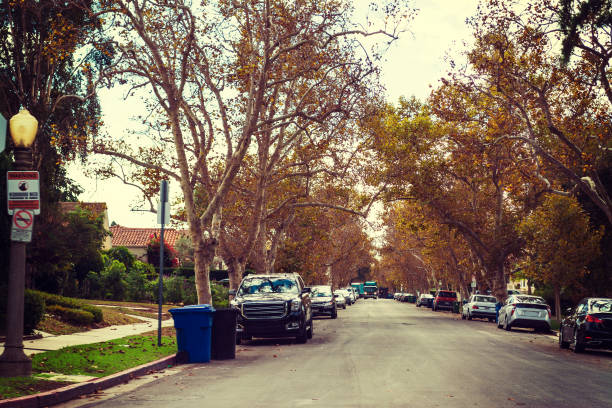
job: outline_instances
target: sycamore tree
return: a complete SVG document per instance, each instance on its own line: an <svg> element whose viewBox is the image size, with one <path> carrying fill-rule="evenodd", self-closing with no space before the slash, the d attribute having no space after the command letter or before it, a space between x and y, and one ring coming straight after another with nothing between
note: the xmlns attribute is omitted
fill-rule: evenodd
<svg viewBox="0 0 612 408"><path fill-rule="evenodd" d="M549 195L542 205L521 222L518 228L526 243L525 250L527 257L523 265L522 274L532 281L552 286L555 297L555 314L558 319L561 315L560 296L562 290L577 284L582 276L588 272L587 266L599 253L599 242L603 234L603 226L598 230L592 229L589 224L589 219L575 198Z"/></svg>
<svg viewBox="0 0 612 408"><path fill-rule="evenodd" d="M500 135L496 141L511 139L522 142L517 147L530 150L534 165L532 173L545 183L550 192L566 196L581 192L605 214L608 224L612 226L612 199L601 176L609 171L612 155L612 134L609 125L611 119L610 104L606 91L608 74L609 42L609 12L601 11L601 20L591 14L574 16L575 9L561 11L547 0L532 0L524 8L505 2L496 2L482 8L471 21L474 30L475 46L468 54L470 70L454 70L453 79L472 91L477 91L497 102L508 121L520 121L523 130L514 134ZM583 51L571 63L564 65L559 64L558 44L560 40L559 24L566 33L566 53L576 49Z"/></svg>
<svg viewBox="0 0 612 408"><path fill-rule="evenodd" d="M396 2L375 10L381 18L362 28L351 22L352 1L327 2L217 1L196 5L184 0L156 2L119 0L102 2L102 12L109 16L109 24L115 35L116 58L105 76L129 87L128 95L140 96L146 112L142 117L142 138L111 136L97 139L92 146L93 151L110 159L100 172L107 177L117 176L140 187L145 198L151 199L157 192L159 179L171 179L180 185L183 219L188 225L193 244L198 302L211 302L208 270L218 245L224 202L254 138L274 137L281 132L288 134L306 133L310 123L320 123L332 117L345 114L346 102L365 73L372 69L372 60L362 52L367 49L360 40L378 33L389 42L397 37L400 22L407 18L405 9ZM248 234L257 237L259 226Z"/></svg>

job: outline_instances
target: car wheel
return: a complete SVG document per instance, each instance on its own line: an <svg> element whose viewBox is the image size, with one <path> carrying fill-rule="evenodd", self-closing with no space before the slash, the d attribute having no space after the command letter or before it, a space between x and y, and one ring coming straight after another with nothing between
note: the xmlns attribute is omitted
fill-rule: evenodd
<svg viewBox="0 0 612 408"><path fill-rule="evenodd" d="M579 336L577 329L575 329L574 332L574 336L572 345L572 349L575 353L579 353L583 352L585 347L583 343L580 341Z"/></svg>
<svg viewBox="0 0 612 408"><path fill-rule="evenodd" d="M497 321L497 328L500 329L502 328L501 320L499 315L498 314Z"/></svg>
<svg viewBox="0 0 612 408"><path fill-rule="evenodd" d="M511 331L511 326L508 322L508 318L507 317L504 319L504 323L503 328L507 331Z"/></svg>
<svg viewBox="0 0 612 408"><path fill-rule="evenodd" d="M561 349L565 349L569 348L569 342L565 341L563 334L563 329L564 328L560 327L559 332L559 346Z"/></svg>
<svg viewBox="0 0 612 408"><path fill-rule="evenodd" d="M346 305L347 304L343 305L343 309L346 309Z"/></svg>
<svg viewBox="0 0 612 408"><path fill-rule="evenodd" d="M309 327L307 331L307 337L308 339L312 339L314 330L313 323L313 322L312 318L311 318Z"/></svg>
<svg viewBox="0 0 612 408"><path fill-rule="evenodd" d="M334 308L331 314L331 318L333 319L336 319L337 317L337 310L335 309Z"/></svg>

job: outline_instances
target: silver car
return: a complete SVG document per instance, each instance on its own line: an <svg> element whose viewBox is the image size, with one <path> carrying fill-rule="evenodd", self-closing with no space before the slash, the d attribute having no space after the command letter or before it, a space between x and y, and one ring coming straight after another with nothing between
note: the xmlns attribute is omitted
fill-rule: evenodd
<svg viewBox="0 0 612 408"><path fill-rule="evenodd" d="M485 318L490 321L494 321L496 316L496 307L497 299L493 296L474 294L476 295L471 295L466 304L463 305L461 313L462 319L472 320L472 318Z"/></svg>
<svg viewBox="0 0 612 408"><path fill-rule="evenodd" d="M542 297L527 295L513 295L508 297L499 312L498 324L498 328L502 327L509 332L512 327L531 328L537 331L550 331L551 325L550 321L551 313L550 308Z"/></svg>

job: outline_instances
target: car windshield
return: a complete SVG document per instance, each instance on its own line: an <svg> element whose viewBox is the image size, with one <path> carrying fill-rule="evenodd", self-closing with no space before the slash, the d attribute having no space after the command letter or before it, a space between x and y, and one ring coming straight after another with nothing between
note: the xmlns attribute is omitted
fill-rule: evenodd
<svg viewBox="0 0 612 408"><path fill-rule="evenodd" d="M591 307L591 311L594 312L608 312L608 313L612 312L612 299L596 299L598 300L593 300L590 305Z"/></svg>
<svg viewBox="0 0 612 408"><path fill-rule="evenodd" d="M298 287L295 281L290 279L278 277L258 277L244 280L238 292L239 295L243 295L267 293L298 293Z"/></svg>
<svg viewBox="0 0 612 408"><path fill-rule="evenodd" d="M315 297L330 297L332 296L331 289L322 287L316 287L312 289L312 295Z"/></svg>
<svg viewBox="0 0 612 408"><path fill-rule="evenodd" d="M497 301L495 297L483 296L476 296L474 300L476 302L483 302L492 303L496 303Z"/></svg>
<svg viewBox="0 0 612 408"><path fill-rule="evenodd" d="M518 296L517 295L516 300L521 303L531 303L542 304L546 304L546 301L542 298L538 297L524 296Z"/></svg>
<svg viewBox="0 0 612 408"><path fill-rule="evenodd" d="M432 298L434 297L430 294L425 294L421 296L424 298Z"/></svg>
<svg viewBox="0 0 612 408"><path fill-rule="evenodd" d="M457 294L454 292L440 291L438 295L438 296L442 297L455 298L457 297Z"/></svg>

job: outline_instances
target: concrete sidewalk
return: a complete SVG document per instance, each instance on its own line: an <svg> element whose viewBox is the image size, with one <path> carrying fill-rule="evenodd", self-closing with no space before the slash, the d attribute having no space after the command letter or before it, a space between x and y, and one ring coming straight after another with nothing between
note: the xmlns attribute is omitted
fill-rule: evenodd
<svg viewBox="0 0 612 408"><path fill-rule="evenodd" d="M143 323L135 323L117 326L112 326L66 335L57 335L43 334L43 338L24 341L24 351L26 355L30 355L47 351L60 349L64 347L69 346L88 344L106 341L133 335L137 335L146 332L157 330L158 326L158 319L152 319L140 316L132 316L144 321ZM162 327L173 327L174 319L162 320ZM4 350L4 346L0 343L0 355Z"/></svg>

